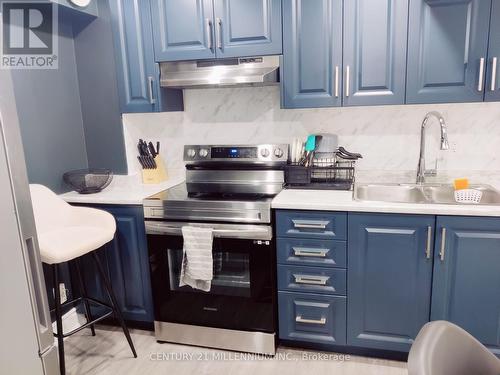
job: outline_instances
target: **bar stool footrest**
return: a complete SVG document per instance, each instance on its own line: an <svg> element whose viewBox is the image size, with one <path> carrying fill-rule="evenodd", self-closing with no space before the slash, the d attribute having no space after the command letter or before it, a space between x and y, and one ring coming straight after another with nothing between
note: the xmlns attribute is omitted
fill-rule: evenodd
<svg viewBox="0 0 500 375"><path fill-rule="evenodd" d="M65 333L63 331L62 337L64 338L68 337L105 319L109 317L114 314L114 309L109 305L93 298L89 297L78 297L78 298L68 301L61 305L62 308L71 305L73 305L79 302L87 300L93 304L103 307L109 310L104 314L76 328L69 332ZM54 333L54 337L58 337L58 333ZM52 308L51 313L56 310Z"/></svg>

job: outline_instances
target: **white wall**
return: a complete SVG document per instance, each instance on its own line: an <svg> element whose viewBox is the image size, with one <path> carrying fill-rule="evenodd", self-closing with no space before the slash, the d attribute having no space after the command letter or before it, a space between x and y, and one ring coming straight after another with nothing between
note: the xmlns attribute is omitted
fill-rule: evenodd
<svg viewBox="0 0 500 375"><path fill-rule="evenodd" d="M414 179L417 164L421 122L427 111L436 110L442 113L447 123L451 150L439 152L439 124L429 124L428 131L427 155L428 167L433 167L437 159L440 180L463 176L479 182L495 182L500 179L500 103L421 105L339 108L297 110L280 110L279 87L265 87L260 88L185 90L185 112L149 114L124 114L125 139L130 173L136 173L139 169L136 144L139 138L161 141L163 154L169 168L183 168L182 153L184 144L203 144L290 143L292 138L297 136L304 137L311 133L329 132L339 134L339 143L351 151L363 153L364 158L358 165L358 180L408 182Z"/></svg>

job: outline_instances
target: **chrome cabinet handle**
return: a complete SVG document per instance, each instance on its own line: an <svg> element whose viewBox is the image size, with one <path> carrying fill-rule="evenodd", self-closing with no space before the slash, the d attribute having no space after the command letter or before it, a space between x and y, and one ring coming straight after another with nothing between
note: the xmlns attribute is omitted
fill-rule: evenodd
<svg viewBox="0 0 500 375"><path fill-rule="evenodd" d="M217 41L217 47L218 49L222 49L222 20L219 18L216 19L217 33L218 36Z"/></svg>
<svg viewBox="0 0 500 375"><path fill-rule="evenodd" d="M212 50L213 49L213 45L212 26L212 22L211 20L207 18L206 21L206 28L208 43L208 49Z"/></svg>
<svg viewBox="0 0 500 375"><path fill-rule="evenodd" d="M327 282L330 278L331 277L325 276L318 276L298 275L293 275L295 280L295 283L299 284L314 285L319 285L326 286Z"/></svg>
<svg viewBox="0 0 500 375"><path fill-rule="evenodd" d="M326 228L330 221L320 221L300 220L292 220L293 224L295 228L318 229L326 229Z"/></svg>
<svg viewBox="0 0 500 375"><path fill-rule="evenodd" d="M334 94L337 99L339 96L339 66L335 66L335 76L334 81L335 79L334 86Z"/></svg>
<svg viewBox="0 0 500 375"><path fill-rule="evenodd" d="M326 318L322 317L322 318L318 320L310 319L306 319L302 318L302 316L298 315L300 316L296 316L295 321L298 323L310 324L314 324L325 325L326 323Z"/></svg>
<svg viewBox="0 0 500 375"><path fill-rule="evenodd" d="M480 92L484 91L483 90L484 72L485 59L483 56L481 59L480 57L479 75L479 77L477 89Z"/></svg>
<svg viewBox="0 0 500 375"><path fill-rule="evenodd" d="M346 90L346 97L349 97L350 95L350 67L348 64L346 67L346 80L345 84Z"/></svg>
<svg viewBox="0 0 500 375"><path fill-rule="evenodd" d="M496 89L496 81L498 60L497 57L493 57L492 61L492 65L491 84L491 88L490 86L491 91L495 91Z"/></svg>
<svg viewBox="0 0 500 375"><path fill-rule="evenodd" d="M292 247L295 256L308 257L320 257L325 258L329 250L323 249L301 248L303 247Z"/></svg>
<svg viewBox="0 0 500 375"><path fill-rule="evenodd" d="M149 76L148 79L148 92L150 104L154 105L156 103L156 99L154 98L153 89L154 78L151 76Z"/></svg>
<svg viewBox="0 0 500 375"><path fill-rule="evenodd" d="M426 254L426 258L429 259L431 258L431 251L432 233L432 227L430 226L428 226L427 231L427 239Z"/></svg>
<svg viewBox="0 0 500 375"><path fill-rule="evenodd" d="M439 251L440 260L443 261L445 260L446 241L446 228L442 228L442 234L440 252Z"/></svg>

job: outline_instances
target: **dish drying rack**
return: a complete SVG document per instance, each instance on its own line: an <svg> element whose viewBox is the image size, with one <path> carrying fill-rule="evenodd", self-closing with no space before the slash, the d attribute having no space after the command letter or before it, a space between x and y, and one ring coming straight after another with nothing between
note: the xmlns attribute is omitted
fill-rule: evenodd
<svg viewBox="0 0 500 375"><path fill-rule="evenodd" d="M346 153L344 148L344 152L336 151L333 156L325 157L315 154L310 162L289 163L285 168L285 188L292 189L336 190L353 190L355 178L355 165L357 160L363 157L359 154Z"/></svg>

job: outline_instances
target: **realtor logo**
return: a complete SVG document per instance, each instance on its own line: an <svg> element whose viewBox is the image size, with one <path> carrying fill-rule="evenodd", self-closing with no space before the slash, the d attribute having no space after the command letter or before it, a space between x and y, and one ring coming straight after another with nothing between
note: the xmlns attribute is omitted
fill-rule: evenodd
<svg viewBox="0 0 500 375"><path fill-rule="evenodd" d="M1 38L2 44L0 60L0 67L6 69L57 69L58 65L57 50L57 28L58 24L57 13L57 6L46 0L24 2L20 1L2 1L1 6Z"/></svg>

